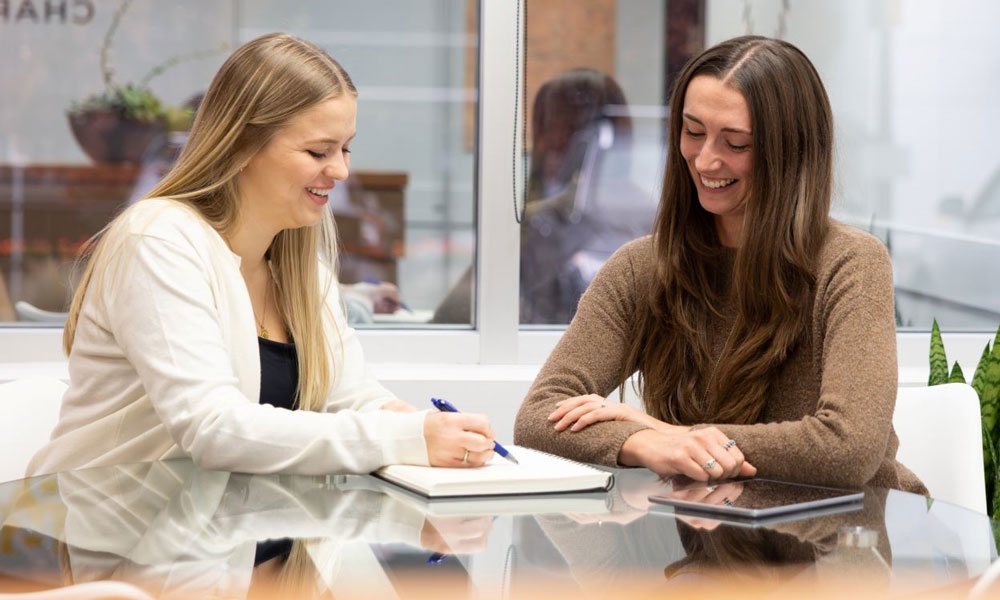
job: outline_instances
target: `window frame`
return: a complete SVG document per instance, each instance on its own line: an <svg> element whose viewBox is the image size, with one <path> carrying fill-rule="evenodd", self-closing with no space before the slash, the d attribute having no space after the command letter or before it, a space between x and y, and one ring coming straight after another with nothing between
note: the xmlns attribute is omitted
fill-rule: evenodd
<svg viewBox="0 0 1000 600"><path fill-rule="evenodd" d="M561 337L564 329L522 329L519 320L519 249L520 229L514 217L512 169L523 168L514 158L514 148L519 146L523 133L517 125L517 141L510 127L521 122L520 111L515 118L515 76L520 58L514 53L518 22L514 3L479 0L479 48L476 186L476 311L472 329L362 329L358 331L369 362L472 365L541 365ZM62 328L4 323L0 328L0 363L56 363L66 361L61 349ZM929 331L897 332L900 385L916 385L926 377ZM944 333L950 360L974 367L991 332ZM515 170L516 181L522 181L522 173Z"/></svg>

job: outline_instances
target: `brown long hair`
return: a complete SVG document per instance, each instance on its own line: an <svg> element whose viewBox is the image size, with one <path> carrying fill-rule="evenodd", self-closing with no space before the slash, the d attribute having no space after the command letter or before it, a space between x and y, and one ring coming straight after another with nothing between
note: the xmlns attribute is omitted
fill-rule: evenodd
<svg viewBox="0 0 1000 600"><path fill-rule="evenodd" d="M640 303L623 379L638 370L640 390L648 413L668 422L687 424L706 422L754 423L760 415L770 380L808 329L815 282L815 262L828 229L832 186L833 125L829 101L815 67L801 51L785 41L747 35L718 44L692 59L678 76L672 93L668 151L662 196L653 234L653 249L656 271L649 285L648 300ZM712 214L701 208L693 181L679 149L684 98L691 79L709 74L742 93L748 105L752 130L752 165L740 242L733 263L731 279L719 276L724 254ZM713 367L706 333L723 315L723 296L728 294L735 319L721 357ZM714 397L708 388L713 371L716 385Z"/></svg>
<svg viewBox="0 0 1000 600"><path fill-rule="evenodd" d="M238 219L238 173L272 138L276 132L303 111L326 100L349 94L356 96L358 92L345 70L319 47L289 34L273 33L253 39L236 50L218 70L200 106L188 139L175 165L145 198L167 198L190 207L225 238ZM321 278L321 263L332 276L336 262L336 235L331 213L325 210L322 221L314 226L284 230L275 237L269 249L283 315L297 347L299 370L298 408L321 411L333 379L329 361L335 354L328 344L323 319L332 319L325 309L325 297L333 277ZM130 254L121 241L130 217L127 209L93 238L86 267L72 301L64 333L64 351L71 352L81 308L91 284L98 290L108 271L118 269Z"/></svg>

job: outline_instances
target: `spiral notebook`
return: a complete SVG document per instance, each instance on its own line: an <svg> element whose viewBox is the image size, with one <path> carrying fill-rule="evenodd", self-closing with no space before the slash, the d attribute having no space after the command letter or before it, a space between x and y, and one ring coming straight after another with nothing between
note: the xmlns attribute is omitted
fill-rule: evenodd
<svg viewBox="0 0 1000 600"><path fill-rule="evenodd" d="M520 464L516 465L497 455L483 466L476 468L451 468L408 465L390 465L373 472L374 476L429 498L493 496L599 491L610 489L613 484L613 474L587 465L532 449L516 446L507 446L508 450L517 457Z"/></svg>

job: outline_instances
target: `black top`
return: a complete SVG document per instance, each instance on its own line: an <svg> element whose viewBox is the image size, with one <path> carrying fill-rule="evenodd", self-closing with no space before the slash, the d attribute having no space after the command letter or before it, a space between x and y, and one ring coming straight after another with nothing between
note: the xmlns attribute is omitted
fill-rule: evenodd
<svg viewBox="0 0 1000 600"><path fill-rule="evenodd" d="M277 407L294 410L295 393L298 381L298 368L296 348L294 342L288 343L282 343L258 337L261 368L261 379L260 402L270 404Z"/></svg>
<svg viewBox="0 0 1000 600"><path fill-rule="evenodd" d="M260 402L289 410L294 410L295 393L298 380L298 369L296 348L294 343L282 343L258 337L261 368ZM292 540L284 539L262 541L257 544L254 565L258 565L278 556L283 564L286 561L291 550Z"/></svg>

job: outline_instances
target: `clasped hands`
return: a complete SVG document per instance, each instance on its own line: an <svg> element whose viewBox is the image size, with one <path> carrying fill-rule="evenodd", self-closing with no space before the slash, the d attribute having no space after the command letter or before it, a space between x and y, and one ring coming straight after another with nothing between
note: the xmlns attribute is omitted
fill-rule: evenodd
<svg viewBox="0 0 1000 600"><path fill-rule="evenodd" d="M547 417L557 431L578 432L595 423L606 421L632 421L649 427L631 435L624 443L619 454L618 461L621 465L646 467L663 477L683 475L698 481L754 476L757 469L747 461L737 445L715 427L693 428L684 426L670 425L624 403L610 402L598 395L592 394L565 399L556 403L556 409Z"/></svg>

